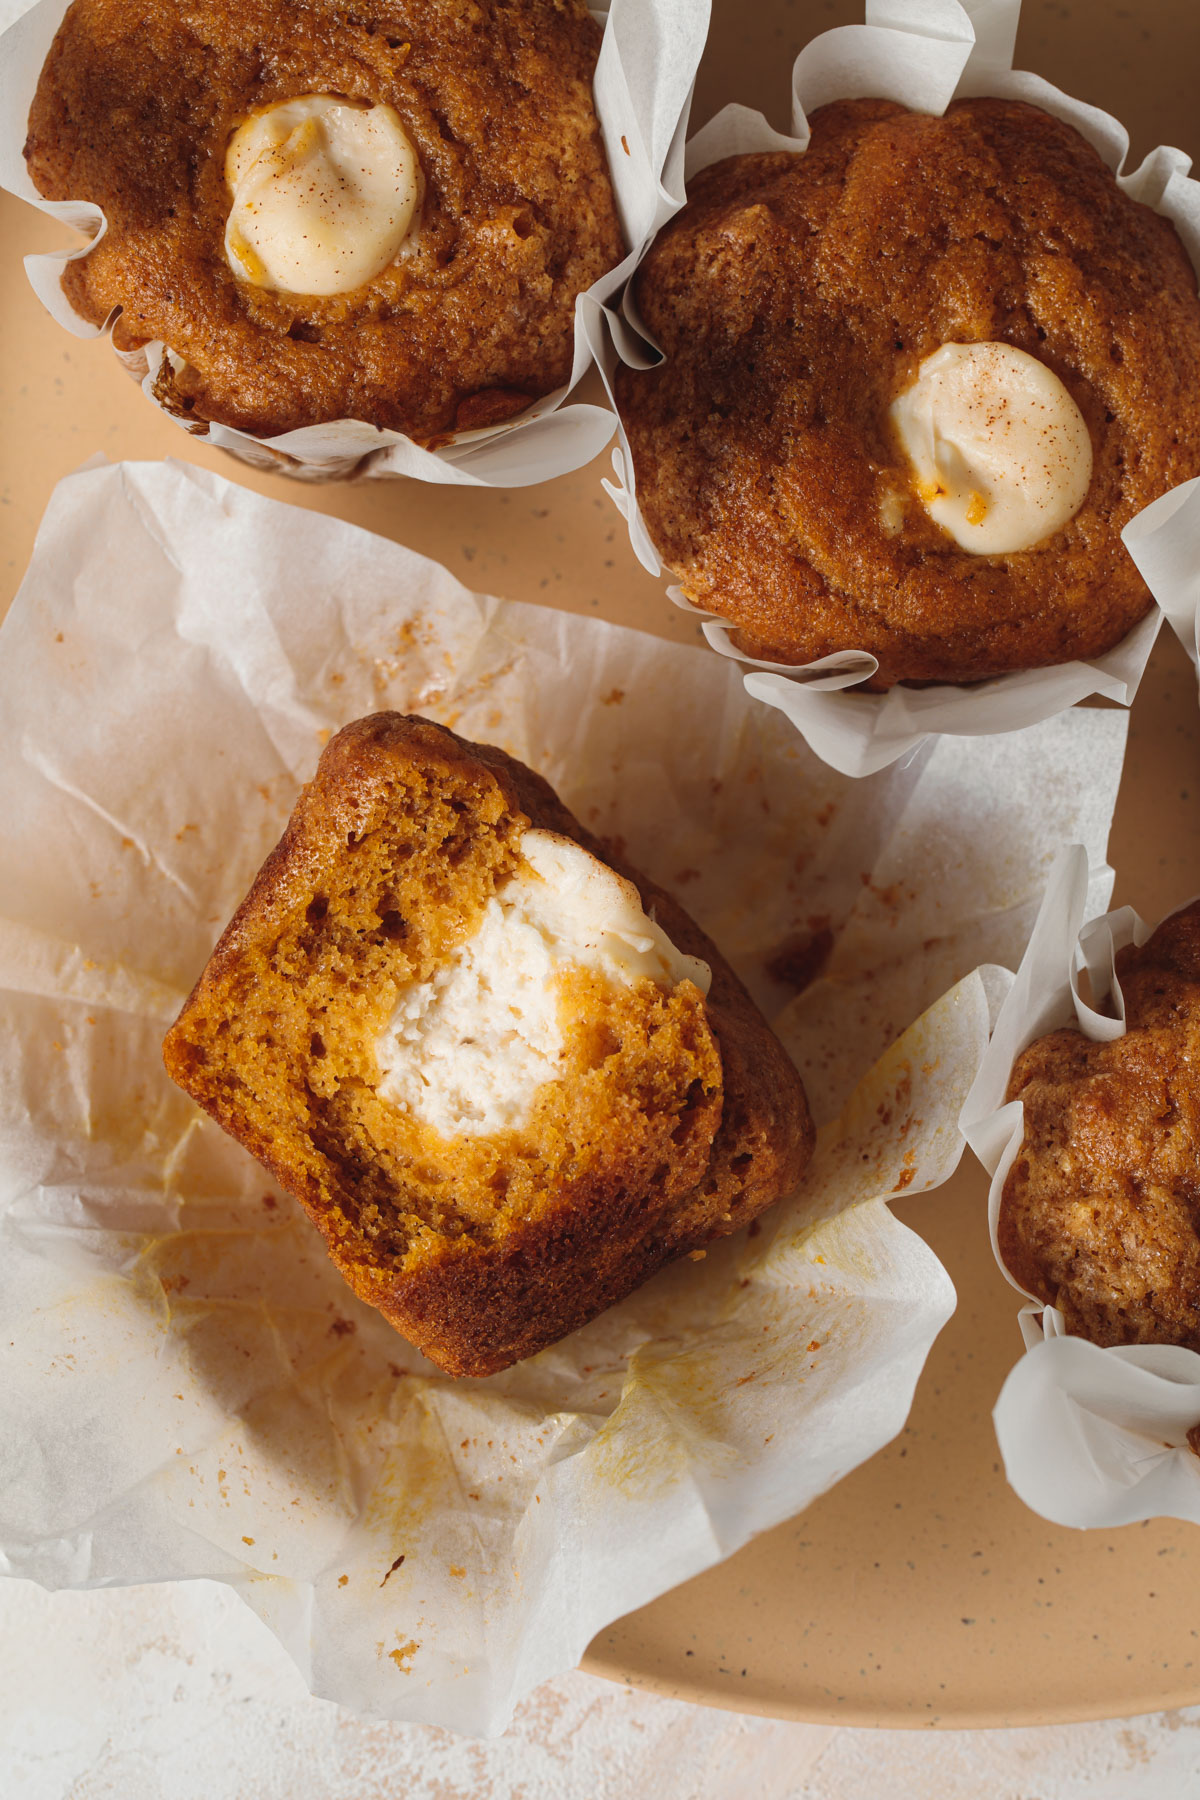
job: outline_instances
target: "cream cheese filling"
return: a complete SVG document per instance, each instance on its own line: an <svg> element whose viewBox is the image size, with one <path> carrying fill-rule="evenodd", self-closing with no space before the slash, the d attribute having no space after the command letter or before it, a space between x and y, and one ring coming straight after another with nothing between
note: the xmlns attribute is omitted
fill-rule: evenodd
<svg viewBox="0 0 1200 1800"><path fill-rule="evenodd" d="M617 986L648 977L667 989L688 978L706 995L712 978L707 963L678 951L659 925L644 912L636 889L574 842L555 833L532 828L519 843L524 863L489 899L478 928L428 981L410 983L399 992L391 1018L374 1046L382 1076L378 1094L446 1136L493 1134L527 1122L538 1087L561 1076L565 1044L559 1017L559 977L569 968L582 968Z"/></svg>
<svg viewBox="0 0 1200 1800"><path fill-rule="evenodd" d="M421 177L416 153L396 112L386 104L367 106L329 96L310 94L257 111L233 132L226 153L225 174L233 198L225 230L225 256L238 278L275 291L324 296L349 292L372 279L396 259L410 229L420 198Z"/></svg>
<svg viewBox="0 0 1200 1800"><path fill-rule="evenodd" d="M892 403L888 413L912 470L915 491L931 517L965 550L980 555L1000 555L1029 549L1061 530L1081 507L1091 480L1093 456L1088 427L1076 403L1058 377L1035 357L1002 342L944 345L921 362L916 381Z"/></svg>

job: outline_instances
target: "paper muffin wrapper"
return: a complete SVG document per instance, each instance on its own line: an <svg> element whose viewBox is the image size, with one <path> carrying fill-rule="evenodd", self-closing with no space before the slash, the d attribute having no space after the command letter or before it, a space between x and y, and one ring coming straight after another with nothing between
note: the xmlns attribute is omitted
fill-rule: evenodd
<svg viewBox="0 0 1200 1800"><path fill-rule="evenodd" d="M1072 1025L1095 1041L1112 1041L1125 1031L1123 997L1113 958L1126 944L1144 944L1151 931L1130 907L1095 917L1111 893L1112 873L1106 868L1090 873L1087 849L1071 844L1056 861L1034 931L961 1115L963 1134L991 1176L988 1226L997 1263L1023 1300L1018 1317L1027 1352L1007 1378L995 1408L995 1427L1009 1482L1025 1504L1054 1523L1076 1527L1113 1526L1164 1515L1200 1523L1200 1459L1188 1445L1187 1432L1200 1423L1200 1354L1180 1346L1144 1345L1102 1348L1081 1337L1067 1335L1062 1313L1022 1289L998 1253L997 1228L1004 1182L1024 1139L1023 1103L1004 1101L1014 1061L1025 1047L1048 1032ZM1081 994L1080 977L1086 970L1093 1005ZM1114 1016L1097 1010L1109 1002Z"/></svg>
<svg viewBox="0 0 1200 1800"><path fill-rule="evenodd" d="M404 475L435 483L505 487L527 486L580 467L597 455L612 436L614 421L607 408L565 401L592 362L584 314L617 293L649 240L682 203L683 145L694 77L707 33L710 0L615 0L592 9L605 28L593 90L625 241L630 248L623 261L576 300L574 363L568 384L537 401L517 418L486 429L460 433L446 448L427 450L401 433L349 418L266 437L179 415L157 397L154 385L168 347L156 341L120 358L151 401L184 428L255 466L314 481L360 476ZM107 335L110 324L97 328L76 314L60 287L63 265L87 252L107 228L102 210L89 202L45 202L30 181L22 154L27 122L39 75L70 0L40 0L0 38L0 185L89 237L83 247L25 259L26 272L39 299L57 321L79 338Z"/></svg>
<svg viewBox="0 0 1200 1800"><path fill-rule="evenodd" d="M956 1123L1005 980L975 966L1006 960L1062 835L1080 837L1102 859L1126 740L1125 714L1093 709L945 754L939 744L869 782L847 782L811 755L783 718L749 700L731 663L601 622L470 593L434 564L341 522L268 501L192 467L97 464L55 490L26 581L0 636L0 803L8 851L0 867L0 1568L56 1588L208 1577L231 1585L269 1623L316 1691L358 1711L494 1732L535 1683L576 1663L595 1631L799 1510L901 1429L928 1348L954 1303L940 1262L886 1207L946 1179L963 1147ZM488 1381L448 1380L351 1294L297 1207L164 1076L160 1040L337 725L386 706L420 712L509 750L545 773L582 821L682 898L772 1016L805 976L780 985L778 960L827 944L827 964L780 1019L821 1127L814 1165L801 1191L699 1261L683 1260L560 1345Z"/></svg>
<svg viewBox="0 0 1200 1800"><path fill-rule="evenodd" d="M810 140L806 114L836 99L875 95L938 116L955 97L990 95L1024 100L1070 123L1095 146L1125 193L1171 219L1193 264L1200 270L1200 183L1189 177L1190 159L1177 149L1156 147L1135 171L1124 172L1129 133L1110 115L1068 96L1036 75L1011 68L1020 4L1014 0L867 0L865 25L834 28L815 38L795 59L792 76L792 137L777 134L758 112L730 105L692 138L685 153L688 176L730 155L776 150L805 151ZM1128 706L1133 699L1162 620L1156 607L1104 656L1008 675L969 686L894 687L882 695L853 690L878 669L874 655L853 647L802 666L758 661L732 645L733 624L696 607L674 586L670 598L698 615L710 646L745 666L748 693L783 713L822 758L844 774L867 775L900 758L934 732L963 737L1020 729L1096 693ZM632 306L619 313L610 308L592 322L592 349L612 397L614 371L619 359L643 368L658 359L638 331ZM626 436L619 423L613 482L604 484L627 522L634 551L652 575L663 569L638 507L633 462ZM1155 581L1142 570L1157 601Z"/></svg>
<svg viewBox="0 0 1200 1800"><path fill-rule="evenodd" d="M1183 484L1150 505L1126 527L1122 537L1147 585L1151 587L1168 622L1200 676L1200 477Z"/></svg>

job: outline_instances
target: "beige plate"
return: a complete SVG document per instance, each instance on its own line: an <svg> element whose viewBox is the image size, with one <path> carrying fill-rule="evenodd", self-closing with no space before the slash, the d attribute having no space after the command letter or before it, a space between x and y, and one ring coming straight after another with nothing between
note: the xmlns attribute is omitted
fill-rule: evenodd
<svg viewBox="0 0 1200 1800"><path fill-rule="evenodd" d="M602 1675L740 1710L830 1722L956 1726L1034 1723L1136 1713L1200 1700L1200 1628L1194 1607L1200 1544L1189 1526L1167 1523L1089 1534L1053 1529L1026 1511L1005 1488L989 1417L1002 1378L1020 1351L1013 1295L996 1271L987 1245L984 1178L967 1166L941 1193L897 1209L944 1260L960 1292L959 1311L934 1349L904 1435L799 1518L763 1536L729 1561L600 1634L585 1664ZM16 202L0 195L0 321L5 349L0 377L0 517L5 525L2 607L16 588L53 483L96 450L116 458L183 457L283 500L342 517L436 557L475 589L603 616L685 642L696 630L634 562L623 525L598 487L605 462L541 488L507 494L382 482L312 488L253 472L191 439L153 411L102 343L76 343L44 315L24 282L19 253L57 247L62 232ZM1200 65L1200 9L1195 0L1028 0L1016 61L1121 117L1132 129L1135 157L1159 140L1196 148L1194 76ZM1189 669L1172 639L1156 652L1136 707L1110 855L1118 872L1116 895L1153 920L1200 889L1200 843L1192 795L1197 786L1197 700ZM788 63L803 41L829 26L862 18L857 0L719 0L693 117L700 123L730 98L763 108L778 127L787 128Z"/></svg>

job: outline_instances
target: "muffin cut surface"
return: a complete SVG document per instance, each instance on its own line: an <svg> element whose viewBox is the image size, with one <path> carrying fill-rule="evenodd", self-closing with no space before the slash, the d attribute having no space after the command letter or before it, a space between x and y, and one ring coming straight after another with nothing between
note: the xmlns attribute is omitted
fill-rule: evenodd
<svg viewBox="0 0 1200 1800"><path fill-rule="evenodd" d="M638 876L623 890L591 840L540 778L496 749L468 744L430 722L382 713L357 722L332 739L282 838L223 937L164 1046L168 1072L302 1202L350 1285L438 1364L453 1374L488 1374L555 1341L637 1286L665 1262L736 1228L795 1186L811 1154L812 1130L798 1074L718 952L670 898ZM552 1013L537 1016L513 944L524 930L537 955L580 892L579 873L629 902L623 976L590 953L588 924L558 959ZM490 1013L471 1012L482 989Z"/></svg>

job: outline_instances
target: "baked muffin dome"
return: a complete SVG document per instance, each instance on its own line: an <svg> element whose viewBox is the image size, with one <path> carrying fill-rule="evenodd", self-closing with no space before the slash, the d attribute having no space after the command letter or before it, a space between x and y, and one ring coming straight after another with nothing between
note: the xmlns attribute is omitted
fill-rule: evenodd
<svg viewBox="0 0 1200 1800"><path fill-rule="evenodd" d="M300 1200L350 1285L448 1373L485 1375L542 1349L622 1298L664 1264L737 1229L798 1185L815 1138L799 1074L732 970L674 899L604 853L542 779L514 759L421 719L381 712L343 728L328 744L285 832L220 941L163 1047L168 1073Z"/></svg>
<svg viewBox="0 0 1200 1800"><path fill-rule="evenodd" d="M1092 1041L1074 1029L1057 1031L1027 1047L1014 1066L1006 1098L1024 1103L1024 1139L1003 1188L997 1238L1004 1264L1027 1291L1062 1310L1068 1331L1100 1344L1169 1343L1200 1350L1200 960L1200 902L1164 920L1144 946L1120 951L1115 962L1125 1001L1127 1031L1114 1041Z"/></svg>
<svg viewBox="0 0 1200 1800"><path fill-rule="evenodd" d="M750 656L799 664L848 647L871 651L880 663L875 688L901 681L963 682L1098 654L1116 644L1150 607L1150 595L1118 538L1124 524L1160 494L1200 472L1200 307L1195 274L1169 221L1125 197L1095 151L1072 127L1024 103L993 99L956 101L941 118L911 112L888 101L839 101L815 112L808 151L737 156L705 169L689 185L689 204L662 232L636 275L636 304L666 357L652 370L618 369L615 396L632 451L639 503L651 538L691 601L734 622L734 643ZM1056 378L1087 426L1093 469L1075 516L1033 547L992 555L964 550L927 512L889 411L943 345L996 345L1025 353Z"/></svg>
<svg viewBox="0 0 1200 1800"><path fill-rule="evenodd" d="M590 87L601 37L582 0L380 0L350 10L325 0L74 0L48 56L30 115L26 154L32 179L48 199L84 198L104 208L109 228L93 250L65 267L63 286L77 312L99 326L119 309L114 339L124 347L161 339L183 364L163 370L161 399L172 409L265 436L345 417L404 432L425 444L511 416L568 381L574 355L574 298L619 261L624 251ZM235 274L223 247L232 198L224 161L233 134L249 117L302 96L334 96L359 107L392 108L416 155L422 194L402 255L356 289L322 296L278 291Z"/></svg>

